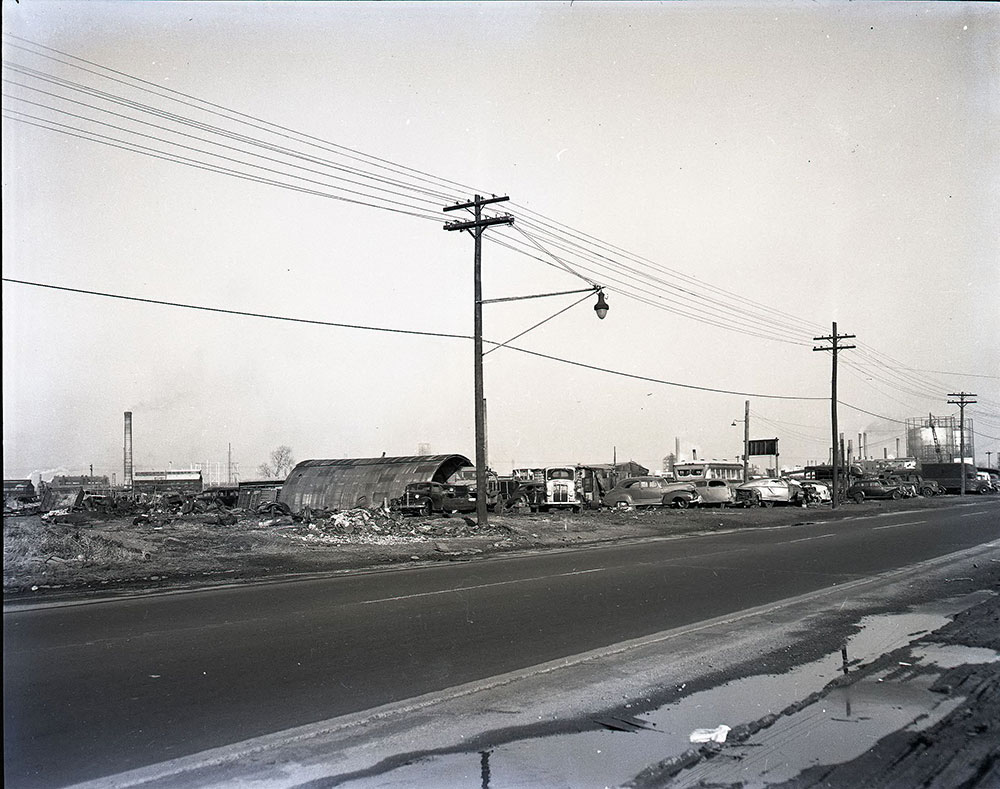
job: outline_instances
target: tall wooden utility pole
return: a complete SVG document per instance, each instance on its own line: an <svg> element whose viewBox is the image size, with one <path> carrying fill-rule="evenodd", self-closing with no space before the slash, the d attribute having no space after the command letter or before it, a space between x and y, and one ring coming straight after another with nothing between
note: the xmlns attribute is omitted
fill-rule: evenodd
<svg viewBox="0 0 1000 789"><path fill-rule="evenodd" d="M746 399L745 404L744 435L743 470L743 483L746 484L749 480L749 439L750 405L750 401Z"/></svg>
<svg viewBox="0 0 1000 789"><path fill-rule="evenodd" d="M476 194L472 201L443 208L445 212L466 209L472 209L474 220L445 223L444 229L449 231L468 230L474 237L474 377L476 457L477 520L480 527L485 527L488 523L486 467L485 408L483 374L482 309L481 260L481 241L483 230L492 225L513 224L514 218L510 215L482 218L482 206L508 200L507 196L485 198Z"/></svg>
<svg viewBox="0 0 1000 789"><path fill-rule="evenodd" d="M959 405L960 411L960 430L959 457L961 469L960 472L960 495L965 495L966 491L965 456L964 409L966 405L978 403L978 401L967 399L978 396L973 393L965 393L964 391L959 393L949 393L948 396L959 398L958 400L949 400L948 403ZM975 468L975 458L973 453L972 463Z"/></svg>
<svg viewBox="0 0 1000 789"><path fill-rule="evenodd" d="M856 348L854 345L841 345L839 340L855 338L855 335L837 335L837 323L833 322L831 336L813 337L814 341L823 341L831 343L829 347L814 347L813 351L832 351L831 406L831 410L833 457L833 474L832 507L838 508L840 480L839 479L843 452L838 443L839 434L838 425L837 398L837 356L839 351Z"/></svg>

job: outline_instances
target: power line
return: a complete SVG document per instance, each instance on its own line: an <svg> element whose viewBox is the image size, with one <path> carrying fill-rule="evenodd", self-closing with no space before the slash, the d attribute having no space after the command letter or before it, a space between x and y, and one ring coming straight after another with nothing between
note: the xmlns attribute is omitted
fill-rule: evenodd
<svg viewBox="0 0 1000 789"><path fill-rule="evenodd" d="M333 322L214 307L123 295L12 278L2 277L3 282L59 291L171 307L304 324L380 332L468 340L474 339L469 335L463 335ZM689 384L630 373L567 359L515 346L484 339L486 343L556 362L626 378L693 390L769 399L804 401L819 401L827 398L815 397L754 393Z"/></svg>
<svg viewBox="0 0 1000 789"><path fill-rule="evenodd" d="M523 206L514 205L521 224L546 236L546 242L567 254L591 261L589 272L602 279L610 279L609 271L619 272L613 292L685 318L757 338L804 345L787 339L787 334L810 331L819 325L704 281L584 233ZM152 82L9 33L3 34L8 46L36 57L235 123L392 174L388 177L199 121L18 64L9 65L12 71L110 102L249 145L415 193L447 200L454 196L456 188L462 194L485 191L307 134ZM78 129L72 132L42 124L54 121L43 120L30 125L197 168L296 191L428 219L435 217L334 195L178 157L162 151L150 153L127 141L102 139L93 132ZM894 389L919 398L933 398L943 385L916 373L952 374L946 372L916 370L859 342L859 354L871 358L882 374L857 359L844 362ZM548 265L552 264L512 243L505 245L511 250ZM656 290L671 290L688 301L672 300ZM58 95L59 100L79 103L102 112L111 111ZM256 152L225 146L249 155L277 161ZM320 174L316 170L289 162L283 164ZM393 194L392 190L368 184L364 187ZM210 144L222 146L218 141L186 135ZM124 115L132 122L164 127ZM369 199L387 202L385 198L368 194ZM279 173L284 177L301 178L298 174ZM40 90L20 83L12 83L31 90ZM1000 376L973 375L969 377L996 378ZM172 128L171 134L186 134ZM259 169L258 164L242 163ZM178 144L160 139L164 144Z"/></svg>
<svg viewBox="0 0 1000 789"><path fill-rule="evenodd" d="M335 322L238 310L124 295L18 279L3 277L1 281L11 283L53 290L134 302L246 317L339 328L443 338L472 340L471 335L465 335L393 328Z"/></svg>

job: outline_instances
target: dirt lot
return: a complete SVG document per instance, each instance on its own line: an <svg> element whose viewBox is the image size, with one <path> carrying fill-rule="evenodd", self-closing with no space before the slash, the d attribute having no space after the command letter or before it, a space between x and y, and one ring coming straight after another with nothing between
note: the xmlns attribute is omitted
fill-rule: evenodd
<svg viewBox="0 0 1000 789"><path fill-rule="evenodd" d="M479 529L471 518L459 516L422 519L374 510L354 510L345 513L295 516L229 511L184 514L156 508L138 517L74 511L46 522L39 516L4 517L4 599L79 595L111 590L129 591L203 585L421 561L467 560L480 555L518 550L556 548L625 539L660 537L742 528L771 527L886 512L952 506L956 497L847 504L833 512L828 505L805 508L609 511L491 516L488 529Z"/></svg>

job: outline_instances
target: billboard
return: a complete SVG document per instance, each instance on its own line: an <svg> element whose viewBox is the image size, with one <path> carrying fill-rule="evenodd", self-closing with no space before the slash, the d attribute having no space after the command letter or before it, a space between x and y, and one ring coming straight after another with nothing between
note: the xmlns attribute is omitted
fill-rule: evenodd
<svg viewBox="0 0 1000 789"><path fill-rule="evenodd" d="M748 456L774 455L778 455L778 438L767 439L751 440L748 443Z"/></svg>

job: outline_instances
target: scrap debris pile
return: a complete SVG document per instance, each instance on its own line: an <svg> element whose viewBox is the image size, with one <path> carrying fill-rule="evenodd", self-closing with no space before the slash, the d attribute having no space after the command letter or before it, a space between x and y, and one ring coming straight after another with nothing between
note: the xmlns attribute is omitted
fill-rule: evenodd
<svg viewBox="0 0 1000 789"><path fill-rule="evenodd" d="M253 509L234 508L221 497L208 494L189 494L173 493L133 496L86 494L81 490L41 516L45 523L80 525L90 520L129 518L133 525L160 528L174 522L195 522L206 525L239 526L272 531L284 538L317 544L363 543L381 544L483 535L472 518L459 516L424 519L409 517L387 507L360 507L341 511L307 507L294 514L286 504L276 501L265 502ZM506 536L507 530L501 527L490 530Z"/></svg>
<svg viewBox="0 0 1000 789"><path fill-rule="evenodd" d="M410 518L385 507L366 508L361 507L340 511L306 507L301 513L293 514L286 505L279 502L270 502L258 508L258 513L272 516L258 522L261 528L279 528L284 536L308 543L325 544L359 543L388 544L410 541L419 541L443 537L450 538L483 535L473 519L465 517L439 518L428 520Z"/></svg>

